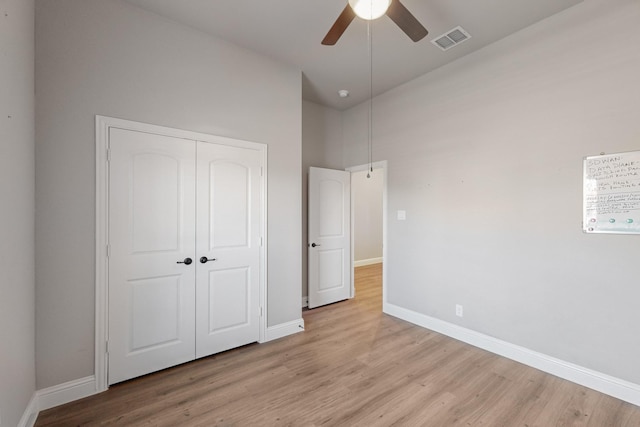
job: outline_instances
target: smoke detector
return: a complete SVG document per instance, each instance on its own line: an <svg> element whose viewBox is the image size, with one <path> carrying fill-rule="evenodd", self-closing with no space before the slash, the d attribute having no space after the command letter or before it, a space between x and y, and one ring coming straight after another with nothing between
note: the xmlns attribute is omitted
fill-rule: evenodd
<svg viewBox="0 0 640 427"><path fill-rule="evenodd" d="M445 51L471 38L470 34L462 28L463 27L458 26L438 37L434 38L431 42L442 50Z"/></svg>

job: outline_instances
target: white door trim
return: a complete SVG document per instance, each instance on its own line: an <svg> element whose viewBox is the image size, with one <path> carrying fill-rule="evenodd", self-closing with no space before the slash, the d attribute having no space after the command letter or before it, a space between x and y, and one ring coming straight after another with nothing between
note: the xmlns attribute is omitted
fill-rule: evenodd
<svg viewBox="0 0 640 427"><path fill-rule="evenodd" d="M262 151L263 177L261 184L261 229L263 238L260 254L260 323L260 342L267 341L267 289L266 285L267 271L266 253L267 249L267 144L258 143L178 129L109 117L96 115L95 121L96 141L96 219L95 278L95 382L96 392L108 390L108 369L107 348L108 326L108 233L109 185L108 152L109 128L113 127L129 130L157 134L179 138L227 145L235 147L256 149Z"/></svg>
<svg viewBox="0 0 640 427"><path fill-rule="evenodd" d="M365 171L371 167L375 170L381 170L383 174L382 192L383 202L383 251L382 258L383 266L382 291L383 307L387 302L387 269L385 263L387 259L388 244L387 243L387 223L388 219L387 212L387 191L388 179L387 172L388 168L386 160L375 162L368 164L354 166L344 169L351 173ZM355 251L354 253L355 243L354 241L355 237L354 233L355 227L355 209L351 209L351 268L355 268ZM351 276L351 299L355 296L354 273ZM355 202L352 186L351 197L351 205L354 206Z"/></svg>

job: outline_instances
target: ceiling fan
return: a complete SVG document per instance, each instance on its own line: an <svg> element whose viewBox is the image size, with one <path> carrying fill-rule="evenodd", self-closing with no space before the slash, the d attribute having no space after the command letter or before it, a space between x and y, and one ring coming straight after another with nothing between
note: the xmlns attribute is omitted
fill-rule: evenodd
<svg viewBox="0 0 640 427"><path fill-rule="evenodd" d="M373 20L385 14L409 36L415 43L425 37L429 33L426 29L409 11L399 0L348 0L348 3L331 28L325 37L322 41L322 45L335 45L338 40L355 17L358 16L366 20Z"/></svg>

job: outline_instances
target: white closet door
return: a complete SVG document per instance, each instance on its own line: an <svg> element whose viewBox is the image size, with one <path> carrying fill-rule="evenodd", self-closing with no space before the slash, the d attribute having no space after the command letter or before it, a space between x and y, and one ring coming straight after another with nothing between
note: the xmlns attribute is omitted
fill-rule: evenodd
<svg viewBox="0 0 640 427"><path fill-rule="evenodd" d="M258 150L201 142L197 142L197 216L196 345L196 357L201 357L257 341L259 337L259 321L260 311L259 302L261 227L261 179L262 153Z"/></svg>
<svg viewBox="0 0 640 427"><path fill-rule="evenodd" d="M108 329L109 384L115 383L195 359L195 331L194 316L195 294L195 142L171 137L111 128L110 139L109 241L110 245L109 270Z"/></svg>

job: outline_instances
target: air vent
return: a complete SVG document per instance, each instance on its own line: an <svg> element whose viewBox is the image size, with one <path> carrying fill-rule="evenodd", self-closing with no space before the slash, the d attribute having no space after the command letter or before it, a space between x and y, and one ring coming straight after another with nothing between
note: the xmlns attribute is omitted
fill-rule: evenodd
<svg viewBox="0 0 640 427"><path fill-rule="evenodd" d="M459 26L430 41L437 46L444 51L445 51L463 42L471 37L469 33L465 31L462 27Z"/></svg>

